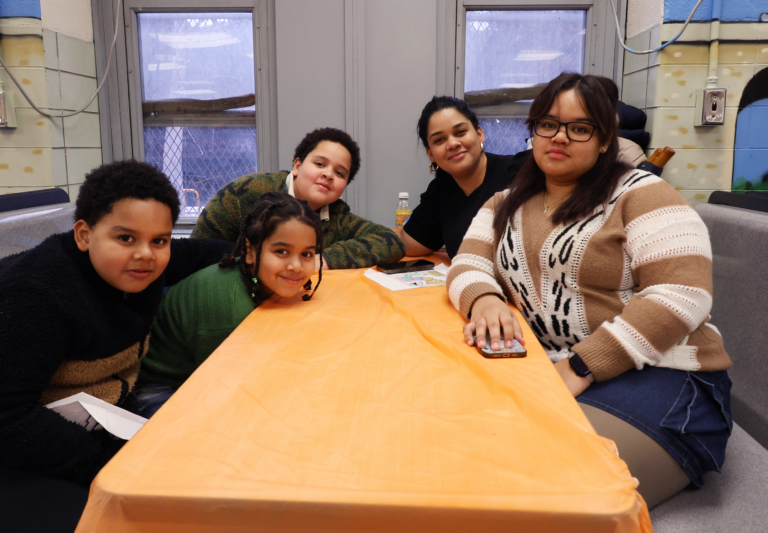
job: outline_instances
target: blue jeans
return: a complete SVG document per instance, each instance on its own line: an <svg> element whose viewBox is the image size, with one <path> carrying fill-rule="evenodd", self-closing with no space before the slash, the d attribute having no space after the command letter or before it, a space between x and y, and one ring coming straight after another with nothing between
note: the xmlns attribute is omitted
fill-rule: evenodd
<svg viewBox="0 0 768 533"><path fill-rule="evenodd" d="M151 418L177 390L172 387L167 385L157 384L142 384L134 388L129 394L121 407L140 416Z"/></svg>
<svg viewBox="0 0 768 533"><path fill-rule="evenodd" d="M720 471L725 459L725 450L733 425L730 406L731 381L726 371L704 372L692 372L648 366L641 370L630 370L612 379L591 385L576 400L605 411L631 424L659 443L681 466L694 484L700 487L703 483L702 476L709 471Z"/></svg>

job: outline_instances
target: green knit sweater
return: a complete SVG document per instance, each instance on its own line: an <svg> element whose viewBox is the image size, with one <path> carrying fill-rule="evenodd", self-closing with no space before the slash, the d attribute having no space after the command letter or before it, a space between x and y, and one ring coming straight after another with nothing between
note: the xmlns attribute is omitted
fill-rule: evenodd
<svg viewBox="0 0 768 533"><path fill-rule="evenodd" d="M399 261L405 254L405 247L400 239L392 230L351 213L349 207L343 200L339 199L328 206L330 218L324 226L323 254L330 267L334 269L353 268L362 268ZM225 186L210 200L198 219L192 238L212 238L235 242L239 236L241 221L260 197L267 192L287 192L286 180L288 172L278 172L273 174L250 174L236 179Z"/></svg>
<svg viewBox="0 0 768 533"><path fill-rule="evenodd" d="M167 290L153 323L148 354L142 361L139 379L142 383L156 383L169 385L178 388L254 309L254 305L248 293L238 268L221 268L217 265L212 265L190 276Z"/></svg>

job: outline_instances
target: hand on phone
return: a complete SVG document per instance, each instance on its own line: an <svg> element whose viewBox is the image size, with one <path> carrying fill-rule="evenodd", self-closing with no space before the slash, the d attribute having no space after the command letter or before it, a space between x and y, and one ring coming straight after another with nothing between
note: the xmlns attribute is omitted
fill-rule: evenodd
<svg viewBox="0 0 768 533"><path fill-rule="evenodd" d="M522 330L514 314L507 304L494 294L486 294L476 299L472 307L470 322L463 328L465 340L469 346L476 346L480 348L485 348L487 344L487 333L490 332L490 350L498 350L501 346L501 335L504 334L506 348L511 348L515 339L522 345L526 345L522 334Z"/></svg>

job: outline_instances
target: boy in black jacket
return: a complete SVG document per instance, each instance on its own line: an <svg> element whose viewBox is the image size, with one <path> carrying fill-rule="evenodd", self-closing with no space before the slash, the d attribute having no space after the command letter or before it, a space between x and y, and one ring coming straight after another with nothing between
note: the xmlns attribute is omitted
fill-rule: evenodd
<svg viewBox="0 0 768 533"><path fill-rule="evenodd" d="M171 240L172 227L179 214L179 197L167 177L152 166L131 160L102 165L87 176L76 203L74 230L52 236L33 249L0 260L0 465L5 476L16 480L21 488L35 486L35 479L61 487L67 486L51 477L87 485L121 445L105 431L88 431L43 406L82 391L119 406L136 383L141 358L146 354L151 324L165 287L217 261L232 250L233 244L214 240ZM39 493L37 505L46 497Z"/></svg>

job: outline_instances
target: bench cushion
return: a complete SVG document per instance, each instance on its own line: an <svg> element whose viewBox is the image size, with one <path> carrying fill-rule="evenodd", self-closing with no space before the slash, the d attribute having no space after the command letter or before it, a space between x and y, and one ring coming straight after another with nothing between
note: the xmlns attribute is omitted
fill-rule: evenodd
<svg viewBox="0 0 768 533"><path fill-rule="evenodd" d="M764 446L768 448L768 389L765 385L765 377L768 373L768 325L765 320L768 315L768 214L734 207L701 203L696 208L709 230L713 254L713 294L712 323L721 331L726 349L735 365L729 372L733 383L732 394L732 417L753 437Z"/></svg>
<svg viewBox="0 0 768 533"><path fill-rule="evenodd" d="M768 507L765 502L768 491L768 451L735 423L727 448L723 473L711 472L704 476L705 483L702 489L689 488L652 510L650 515L655 533L731 533L765 531L768 523Z"/></svg>

